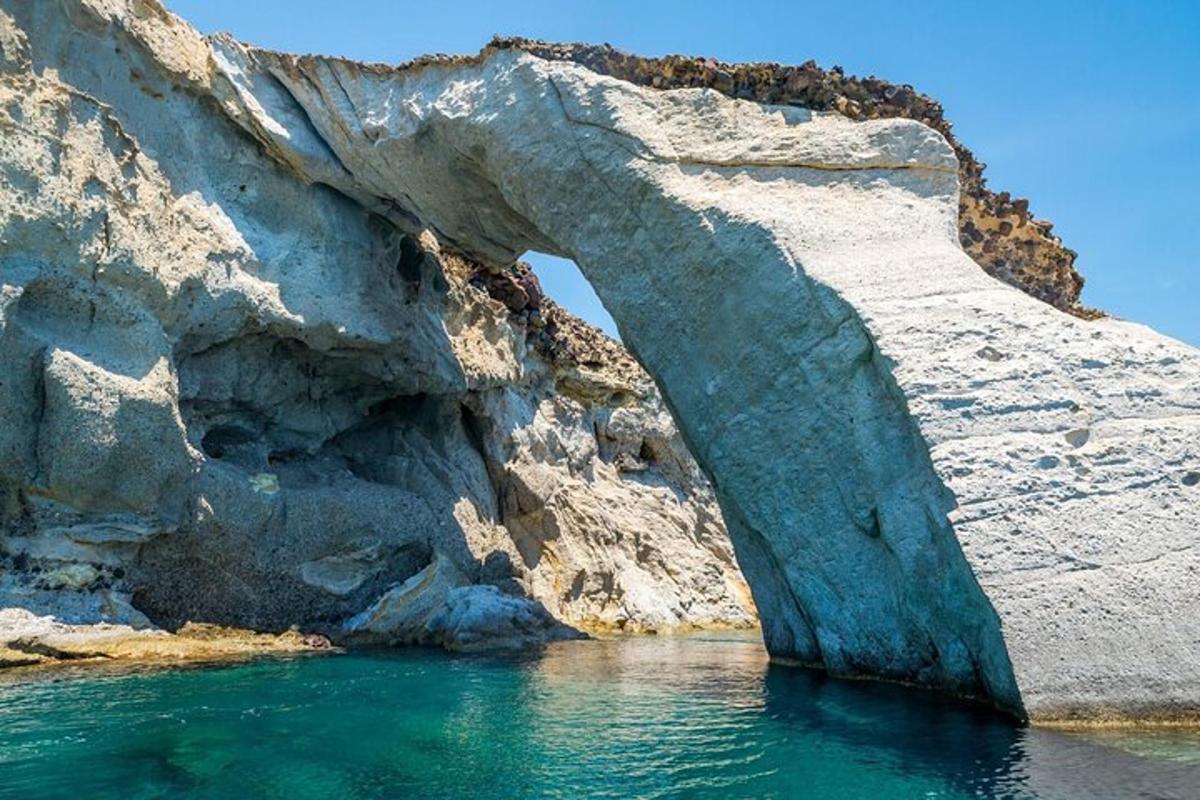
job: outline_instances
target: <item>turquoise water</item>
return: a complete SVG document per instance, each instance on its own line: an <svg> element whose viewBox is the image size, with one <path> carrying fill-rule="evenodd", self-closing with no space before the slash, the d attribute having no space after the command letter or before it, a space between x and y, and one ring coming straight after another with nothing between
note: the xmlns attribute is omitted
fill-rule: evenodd
<svg viewBox="0 0 1200 800"><path fill-rule="evenodd" d="M98 676L92 673L0 685L0 798L528 798L631 797L696 798L980 798L1200 797L1200 744L1184 737L1107 739L1105 744L1045 731L1017 728L994 716L940 701L928 694L881 685L830 680L806 670L768 665L760 645L750 636L708 636L565 643L523 658L457 657L429 651L378 652L262 661L234 666Z"/></svg>

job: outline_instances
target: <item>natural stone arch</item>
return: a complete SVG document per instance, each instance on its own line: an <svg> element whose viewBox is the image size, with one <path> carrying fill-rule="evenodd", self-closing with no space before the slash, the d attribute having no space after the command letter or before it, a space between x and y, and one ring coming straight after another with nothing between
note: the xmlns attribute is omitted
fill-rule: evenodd
<svg viewBox="0 0 1200 800"><path fill-rule="evenodd" d="M394 69L246 49L229 39L206 40L153 2L0 3L0 71L28 121L5 140L21 200L6 204L1 397L9 417L34 417L0 436L0 521L95 537L95 519L15 516L28 491L136 513L89 544L136 551L178 540L170 514L175 503L228 495L216 508L193 502L186 536L245 522L232 548L249 545L295 553L257 521L279 484L218 463L238 442L181 417L188 377L170 374L216 343L237 371L279 361L236 351L248 328L296 336L311 352L355 373L353 403L432 393L456 404L464 387L496 386L517 370L522 337L496 339L506 357L477 365L447 337L460 321L439 306L464 259L404 257L402 231L437 249L435 238L498 268L529 247L575 258L660 386L716 487L762 608L769 647L838 673L884 676L990 697L1036 716L1193 715L1200 704L1200 610L1194 589L1200 359L1194 350L1131 325L1080 322L986 278L957 247L955 162L940 136L910 121L853 123L727 99L714 91L651 91L518 48ZM1035 223L1035 236L983 232L973 244L1052 251L1029 290L1079 313L1070 257ZM396 487L369 481L310 505L307 523L351 536L351 525L329 524L329 508L368 507L382 524L398 515ZM966 221L997 226L979 167L965 160ZM467 545L461 531L415 520L440 552ZM151 573L146 582L211 594L212 585ZM420 273L431 302L404 318ZM48 279L73 275L84 291L60 293ZM412 487L456 506L462 492ZM321 443L346 425L318 419Z"/></svg>
<svg viewBox="0 0 1200 800"><path fill-rule="evenodd" d="M426 225L473 257L501 266L529 248L575 259L618 322L624 340L658 383L695 455L715 485L744 570L754 589L770 651L845 674L880 676L948 689L1045 716L1079 713L1176 713L1195 704L1196 597L1185 589L1197 535L1186 482L1172 472L1197 458L1188 415L1198 406L1195 390L1133 366L1157 361L1196 375L1195 351L1115 321L1085 324L985 276L958 246L956 160L940 134L905 119L852 123L840 117L734 101L707 90L656 92L516 51L487 51L481 59L396 69L259 51L219 38L215 90L233 117L309 180L327 183L404 225ZM1133 635L1153 639L1151 651L1131 665L1124 650ZM1112 384L1136 382L1156 397L1150 409ZM1164 604L1129 604L1134 587L1158 591ZM1149 534L1147 502L1173 510ZM1098 434L1105 450L1082 450Z"/></svg>

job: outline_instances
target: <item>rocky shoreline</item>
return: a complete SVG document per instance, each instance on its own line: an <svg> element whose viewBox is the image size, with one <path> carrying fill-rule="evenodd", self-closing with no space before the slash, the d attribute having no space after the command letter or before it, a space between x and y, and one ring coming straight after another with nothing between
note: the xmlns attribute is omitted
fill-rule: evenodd
<svg viewBox="0 0 1200 800"><path fill-rule="evenodd" d="M0 406L26 423L0 434L0 604L78 624L105 623L173 629L194 618L248 630L335 629L438 560L452 562L469 608L500 613L506 624L650 630L755 622L755 611L707 482L685 449L650 379L622 347L546 299L527 266L485 265L443 245L431 231L404 232L326 189L309 186L272 162L237 126L214 115L202 92L184 89L177 68L207 67L209 44L163 10L113 19L86 2L72 15L45 6L13 8L23 25L6 16L0 94L18 104L1 157L14 168L5 184L0 360L14 379L0 383ZM100 25L111 45L102 55L121 80L94 86L89 60L68 54L80 25ZM176 150L185 132L206 164L199 170ZM64 230L76 231L73 252L42 252ZM68 343L58 335L78 322L89 329L90 342ZM182 128L161 114L165 102L196 123ZM39 251L46 270L13 267ZM297 239L286 231L294 214L307 220ZM72 375L46 380L51 359ZM121 72L130 58L139 65L136 80ZM98 428L82 421L103 407ZM161 236L180 245L163 251Z"/></svg>
<svg viewBox="0 0 1200 800"><path fill-rule="evenodd" d="M0 609L0 626L4 639L0 644L0 672L19 670L20 675L30 675L37 671L64 667L103 666L135 667L154 666L165 667L198 663L226 663L264 656L330 652L335 649L324 635L289 631L278 635L191 622L172 633L155 629L137 629L129 626L102 623L79 625L66 624L49 617L39 617L19 609Z"/></svg>

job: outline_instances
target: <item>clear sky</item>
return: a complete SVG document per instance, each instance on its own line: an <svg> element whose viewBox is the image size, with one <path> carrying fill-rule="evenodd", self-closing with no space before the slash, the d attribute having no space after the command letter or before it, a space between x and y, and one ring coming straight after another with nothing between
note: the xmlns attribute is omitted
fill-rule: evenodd
<svg viewBox="0 0 1200 800"><path fill-rule="evenodd" d="M942 102L960 140L985 163L990 187L1030 198L1034 214L1052 220L1066 244L1079 252L1077 264L1087 280L1083 301L1200 346L1200 0L1125 2L1024 2L854 0L849 3L733 0L556 2L465 0L453 2L395 2L374 0L166 0L171 8L205 32L227 31L244 40L277 49L331 54L395 63L429 52L477 52L494 33L556 40L604 42L642 54L686 53L733 61L816 62L912 85ZM611 321L571 264L540 257L532 260L550 295L575 312L613 331Z"/></svg>

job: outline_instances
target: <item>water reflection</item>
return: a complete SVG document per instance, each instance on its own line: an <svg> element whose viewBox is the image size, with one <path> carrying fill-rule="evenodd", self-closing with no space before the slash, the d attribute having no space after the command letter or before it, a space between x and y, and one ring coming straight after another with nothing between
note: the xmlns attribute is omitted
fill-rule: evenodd
<svg viewBox="0 0 1200 800"><path fill-rule="evenodd" d="M267 662L224 668L0 686L0 797L188 797L211 798L547 797L1012 798L1197 797L1200 767L1176 736L1170 760L1150 758L1133 746L1120 749L1080 737L1015 727L999 716L939 700L935 695L877 684L836 681L806 670L769 665L760 645L751 637L710 636L565 643L527 658L454 657L417 651Z"/></svg>
<svg viewBox="0 0 1200 800"><path fill-rule="evenodd" d="M1087 737L1016 726L995 712L952 702L930 693L884 684L835 680L814 671L771 665L755 641L746 637L710 636L623 641L551 648L531 666L538 689L527 697L534 730L562 748L572 728L595 723L597 703L606 707L602 733L608 745L599 752L585 745L568 754L573 762L615 758L620 762L646 747L678 755L679 765L662 755L640 768L639 779L656 781L661 795L718 796L732 786L745 786L748 796L868 797L901 783L928 796L1005 798L1200 797L1200 737L1183 732L1133 733L1114 731ZM713 784L715 766L725 779Z"/></svg>

